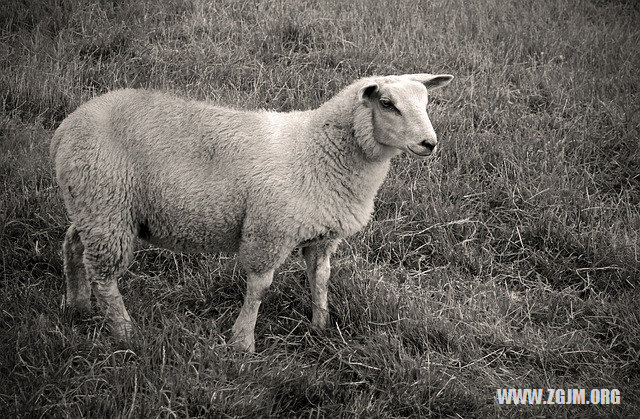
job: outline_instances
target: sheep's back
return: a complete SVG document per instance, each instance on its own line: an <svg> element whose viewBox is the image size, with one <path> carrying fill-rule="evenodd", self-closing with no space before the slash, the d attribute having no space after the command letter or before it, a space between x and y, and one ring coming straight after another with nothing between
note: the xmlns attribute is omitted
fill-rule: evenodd
<svg viewBox="0 0 640 419"><path fill-rule="evenodd" d="M196 102L192 102L162 94L135 90L122 90L103 95L81 106L62 123L54 136L52 151L59 182L63 188L73 187L76 193L72 198L68 193L65 200L71 217L82 205L96 213L107 211L115 205L131 214L132 223L143 226L151 241L156 240L167 247L188 250L233 250L237 247L247 195L247 177L238 169L243 167L241 156L251 132L251 123L237 124L243 113ZM127 199L106 199L115 195Z"/></svg>

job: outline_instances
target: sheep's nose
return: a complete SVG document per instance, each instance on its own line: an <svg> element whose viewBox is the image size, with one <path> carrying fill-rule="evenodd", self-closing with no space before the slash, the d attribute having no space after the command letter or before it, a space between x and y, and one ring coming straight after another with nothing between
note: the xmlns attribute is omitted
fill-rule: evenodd
<svg viewBox="0 0 640 419"><path fill-rule="evenodd" d="M419 144L429 150L431 152L434 150L437 144L437 141L433 140L424 140Z"/></svg>

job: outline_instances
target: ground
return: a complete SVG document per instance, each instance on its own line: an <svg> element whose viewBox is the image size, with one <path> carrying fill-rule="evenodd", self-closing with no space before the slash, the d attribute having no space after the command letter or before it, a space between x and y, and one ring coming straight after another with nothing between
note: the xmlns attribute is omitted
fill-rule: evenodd
<svg viewBox="0 0 640 419"><path fill-rule="evenodd" d="M423 417L622 416L640 416L640 80L640 9L635 1L406 1L296 2L292 0L251 2L182 0L136 2L49 0L9 1L0 12L0 282L0 410L7 416L215 416ZM82 101L117 87L146 87L245 109L265 108L283 111L316 107L344 86L362 76L415 72L450 73L457 77L451 85L433 93L429 111L442 148L427 162L398 157L376 200L375 217L365 229L342 245L334 258L330 292L331 326L324 334L310 329L311 303L302 263L294 254L278 272L257 319L257 354L240 354L225 345L244 293L244 276L232 255L183 255L141 245L120 286L138 331L133 347L114 343L98 311L87 317L70 316L61 309L64 286L60 245L68 223L48 158L48 142L58 123ZM619 389L620 403L612 405L499 405L498 388L587 389Z"/></svg>

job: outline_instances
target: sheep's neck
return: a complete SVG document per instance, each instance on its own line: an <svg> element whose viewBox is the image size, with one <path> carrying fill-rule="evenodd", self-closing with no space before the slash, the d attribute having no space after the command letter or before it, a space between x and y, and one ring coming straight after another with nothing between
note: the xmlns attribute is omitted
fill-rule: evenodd
<svg viewBox="0 0 640 419"><path fill-rule="evenodd" d="M378 159L371 159L364 153L355 137L353 122L353 107L347 95L338 96L320 108L309 113L308 132L312 133L306 146L311 152L304 153L308 159L304 163L320 183L325 180L334 184L336 195L350 201L366 204L372 203L375 196L389 169L390 157Z"/></svg>

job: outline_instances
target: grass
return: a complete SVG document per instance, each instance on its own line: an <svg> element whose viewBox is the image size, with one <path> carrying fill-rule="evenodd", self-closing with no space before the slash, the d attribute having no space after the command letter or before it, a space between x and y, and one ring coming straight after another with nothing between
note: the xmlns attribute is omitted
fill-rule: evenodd
<svg viewBox="0 0 640 419"><path fill-rule="evenodd" d="M0 410L5 416L132 417L372 416L403 417L639 416L640 410L640 113L639 81L640 10L634 1L487 1L437 0L432 2L334 1L300 4L291 0L246 2L182 0L133 2L52 0L9 1L0 11L0 258L2 268L0 302ZM63 282L60 247L68 221L54 182L48 155L48 142L55 127L78 103L118 87L148 87L242 108L302 109L315 107L356 78L366 75L421 72L449 72L457 76L453 84L434 95L429 110L443 148L427 163L400 156L376 199L376 216L365 229L342 245L334 258L330 297L332 328L321 334L310 331L311 304L300 259L292 256L281 269L261 309L257 327L257 354L239 354L224 345L243 296L244 278L232 255L181 255L142 245L120 288L139 330L136 345L126 349L111 341L100 316L76 319L62 312ZM496 388L618 388L622 394L620 405L498 405Z"/></svg>

